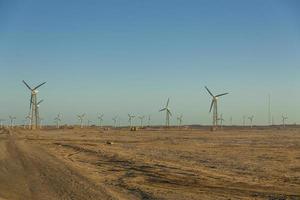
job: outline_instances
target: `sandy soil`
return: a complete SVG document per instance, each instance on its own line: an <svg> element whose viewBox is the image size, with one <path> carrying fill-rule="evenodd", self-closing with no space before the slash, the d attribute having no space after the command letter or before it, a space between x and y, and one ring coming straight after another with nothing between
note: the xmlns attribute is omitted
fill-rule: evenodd
<svg viewBox="0 0 300 200"><path fill-rule="evenodd" d="M31 199L134 199L249 199L300 199L300 129L270 130L226 130L214 132L203 130L141 130L134 132L123 130L103 130L95 128L77 129L44 130L32 131L19 129L9 130L0 130L0 200Z"/></svg>

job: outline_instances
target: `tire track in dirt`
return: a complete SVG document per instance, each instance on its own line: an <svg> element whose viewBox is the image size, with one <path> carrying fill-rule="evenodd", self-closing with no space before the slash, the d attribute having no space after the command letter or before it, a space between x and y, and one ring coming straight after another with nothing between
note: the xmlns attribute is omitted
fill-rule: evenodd
<svg viewBox="0 0 300 200"><path fill-rule="evenodd" d="M267 187L257 187L244 183L235 183L224 180L220 181L219 177L213 175L206 172L199 174L199 172L186 170L161 164L140 163L132 160L127 160L116 155L107 155L101 151L97 151L72 144L57 142L53 144L72 150L78 154L90 154L98 157L97 161L93 162L86 161L90 164L95 165L102 168L106 168L107 171L124 172L124 174L117 179L115 186L121 187L129 191L137 193L142 199L157 199L157 197L153 194L143 190L139 185L134 185L130 184L132 178L141 177L145 180L144 184L153 186L154 187L166 187L170 189L182 188L184 187L193 190L197 190L207 192L213 192L221 195L228 194L239 196L250 196L254 198L262 198L267 199L270 197L281 195L280 191L276 191L276 189ZM300 199L299 195L286 194L284 197L294 199L292 198ZM69 154L73 156L73 153Z"/></svg>

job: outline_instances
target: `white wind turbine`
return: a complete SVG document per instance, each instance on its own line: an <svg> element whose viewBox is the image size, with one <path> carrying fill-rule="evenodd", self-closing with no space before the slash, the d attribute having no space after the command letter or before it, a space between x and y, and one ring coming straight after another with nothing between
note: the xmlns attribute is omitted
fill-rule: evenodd
<svg viewBox="0 0 300 200"><path fill-rule="evenodd" d="M83 128L83 123L85 116L85 114L81 114L83 115L77 115L78 118L80 122L80 128Z"/></svg>
<svg viewBox="0 0 300 200"><path fill-rule="evenodd" d="M179 128L182 124L183 119L183 115L181 113L181 115L177 117L178 126Z"/></svg>
<svg viewBox="0 0 300 200"><path fill-rule="evenodd" d="M102 127L102 124L104 115L102 114L100 115L99 113L98 117L99 127Z"/></svg>
<svg viewBox="0 0 300 200"><path fill-rule="evenodd" d="M219 122L220 120L220 125L222 129L223 126L223 122L226 120L223 118L223 114L222 113L218 119Z"/></svg>
<svg viewBox="0 0 300 200"><path fill-rule="evenodd" d="M37 95L38 91L36 90L47 82L45 82L33 88L31 88L23 79L23 82L27 88L31 91L30 105L30 109L29 114L32 118L31 123L31 129L35 129L38 128L39 118L38 106Z"/></svg>
<svg viewBox="0 0 300 200"><path fill-rule="evenodd" d="M160 110L158 111L160 112L165 111L166 113L166 127L169 127L170 125L170 118L172 115L170 110L168 106L169 106L169 100L171 99L168 98L166 106Z"/></svg>
<svg viewBox="0 0 300 200"><path fill-rule="evenodd" d="M140 120L140 125L142 129L143 127L143 123L145 116L140 116L138 117Z"/></svg>
<svg viewBox="0 0 300 200"><path fill-rule="evenodd" d="M132 122L135 117L136 116L132 115L128 114L128 120L130 127L131 129L132 127Z"/></svg>
<svg viewBox="0 0 300 200"><path fill-rule="evenodd" d="M282 122L284 129L286 125L286 120L289 118L286 116L282 115Z"/></svg>
<svg viewBox="0 0 300 200"><path fill-rule="evenodd" d="M118 116L116 116L113 118L112 119L114 123L114 126L116 129L117 125Z"/></svg>
<svg viewBox="0 0 300 200"><path fill-rule="evenodd" d="M61 120L62 115L60 114L58 114L54 119L55 124L56 122L56 126L59 130L60 126L60 123L62 119Z"/></svg>
<svg viewBox="0 0 300 200"><path fill-rule="evenodd" d="M254 127L253 126L253 122L254 116L253 115L249 117L248 118L250 122L250 128Z"/></svg>
<svg viewBox="0 0 300 200"><path fill-rule="evenodd" d="M10 127L13 128L15 124L14 123L16 119L17 118L13 116L9 116L10 120Z"/></svg>
<svg viewBox="0 0 300 200"><path fill-rule="evenodd" d="M229 93L224 93L217 95L213 95L211 91L205 86L205 88L210 95L211 95L212 99L210 108L209 112L211 112L213 109L213 126L216 127L218 126L218 107L217 105L219 97L223 96L228 94Z"/></svg>

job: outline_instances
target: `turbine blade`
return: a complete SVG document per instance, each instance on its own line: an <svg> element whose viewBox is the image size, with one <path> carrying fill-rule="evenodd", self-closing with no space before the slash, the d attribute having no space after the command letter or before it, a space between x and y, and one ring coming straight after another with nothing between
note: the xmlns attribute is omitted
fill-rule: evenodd
<svg viewBox="0 0 300 200"><path fill-rule="evenodd" d="M45 82L35 87L33 90L35 90L42 86L43 85L47 83Z"/></svg>
<svg viewBox="0 0 300 200"><path fill-rule="evenodd" d="M168 113L171 117L172 115L172 114L168 108L167 110Z"/></svg>
<svg viewBox="0 0 300 200"><path fill-rule="evenodd" d="M36 104L38 105L44 101L45 100L41 100Z"/></svg>
<svg viewBox="0 0 300 200"><path fill-rule="evenodd" d="M162 109L158 111L161 112L167 109L165 108Z"/></svg>
<svg viewBox="0 0 300 200"><path fill-rule="evenodd" d="M214 100L212 100L209 112L211 112L212 108L214 104Z"/></svg>
<svg viewBox="0 0 300 200"><path fill-rule="evenodd" d="M209 89L205 86L205 88L209 94L213 97L214 97L214 96Z"/></svg>
<svg viewBox="0 0 300 200"><path fill-rule="evenodd" d="M220 94L215 97L218 97L223 96L228 94L230 93L222 93L224 94Z"/></svg>
<svg viewBox="0 0 300 200"><path fill-rule="evenodd" d="M169 97L167 101L166 108L167 108L169 104L169 99L170 101Z"/></svg>
<svg viewBox="0 0 300 200"><path fill-rule="evenodd" d="M32 89L24 80L22 81L28 89L32 91Z"/></svg>

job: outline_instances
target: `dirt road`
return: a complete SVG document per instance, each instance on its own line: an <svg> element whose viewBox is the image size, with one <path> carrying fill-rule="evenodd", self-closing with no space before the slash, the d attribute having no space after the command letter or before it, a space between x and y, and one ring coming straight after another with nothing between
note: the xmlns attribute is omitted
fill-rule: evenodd
<svg viewBox="0 0 300 200"><path fill-rule="evenodd" d="M18 199L22 200L37 199L109 199L111 196L102 188L94 184L67 166L59 160L45 152L40 148L34 145L28 145L24 140L19 140L12 135L8 135L0 140L0 197L4 199Z"/></svg>
<svg viewBox="0 0 300 200"><path fill-rule="evenodd" d="M32 131L14 130L9 132L4 130L0 131L0 200L5 199L13 200L18 199L135 199L289 199L293 200L300 199L300 137L297 130L279 133L260 131L241 132L237 131L221 132L214 134L203 131L143 131L132 133L125 131L100 131L96 129L89 129L83 130L70 130Z"/></svg>

